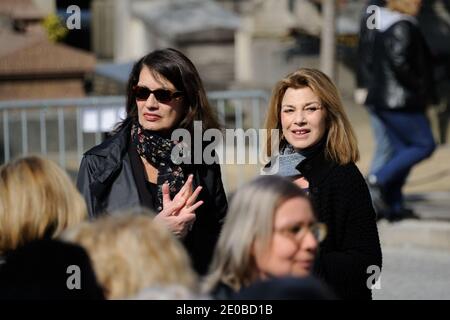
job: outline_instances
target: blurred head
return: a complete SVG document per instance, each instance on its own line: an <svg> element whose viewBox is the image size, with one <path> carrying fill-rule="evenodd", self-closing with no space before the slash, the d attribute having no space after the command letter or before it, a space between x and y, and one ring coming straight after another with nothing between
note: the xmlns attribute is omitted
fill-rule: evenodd
<svg viewBox="0 0 450 320"><path fill-rule="evenodd" d="M138 212L126 212L119 215L112 215L101 218L91 223L84 223L66 231L62 237L64 240L76 243L84 247L90 256L99 282L103 288L105 295L108 299L121 299L134 296L147 287L178 285L195 291L196 277L192 270L188 256L181 244L174 237L166 227L153 220L153 213L143 209ZM145 216L138 213L144 213L149 216Z"/></svg>
<svg viewBox="0 0 450 320"><path fill-rule="evenodd" d="M212 290L219 282L223 282L237 290L254 282L272 276L304 276L310 273L319 240L323 238L325 229L317 226L310 201L301 189L288 180L277 176L261 176L239 189L233 197L230 206L215 252L209 276L205 283L205 290Z"/></svg>
<svg viewBox="0 0 450 320"><path fill-rule="evenodd" d="M35 156L30 156L15 160L0 167L0 253L15 249L19 246L33 240L44 238L54 238L61 234L63 230L79 223L87 217L86 204L66 172L52 161Z"/></svg>
<svg viewBox="0 0 450 320"><path fill-rule="evenodd" d="M103 292L97 281L89 256L84 249L77 245L65 243L54 239L32 241L8 253L3 257L5 261L0 267L0 300L49 300L84 299L82 300L104 299Z"/></svg>
<svg viewBox="0 0 450 320"><path fill-rule="evenodd" d="M360 158L355 135L345 112L337 89L330 79L325 74L318 70L305 68L301 68L285 77L277 83L273 91L266 120L265 128L269 130L278 129L282 131L279 142L281 145L285 142L292 144L294 148L301 150L316 145L323 137L325 141L325 153L327 157L341 164L355 162ZM268 154L272 155L270 135L269 134L266 143Z"/></svg>
<svg viewBox="0 0 450 320"><path fill-rule="evenodd" d="M193 129L194 120L202 121L203 129L215 128L219 127L208 101L201 79L193 63L182 53L174 49L155 50L137 61L131 72L127 87L127 119L137 120L145 129L169 134L175 128Z"/></svg>
<svg viewBox="0 0 450 320"><path fill-rule="evenodd" d="M387 7L392 10L395 11L405 14L413 16L417 16L421 8L422 4L422 0L387 0Z"/></svg>
<svg viewBox="0 0 450 320"><path fill-rule="evenodd" d="M288 275L293 276L305 276L309 275L312 269L318 244L318 226L316 223L310 201L304 197L295 197L286 200L276 209L273 221L273 232L269 244L262 239L255 239L251 252L254 259L258 279L263 279L274 276L279 277Z"/></svg>

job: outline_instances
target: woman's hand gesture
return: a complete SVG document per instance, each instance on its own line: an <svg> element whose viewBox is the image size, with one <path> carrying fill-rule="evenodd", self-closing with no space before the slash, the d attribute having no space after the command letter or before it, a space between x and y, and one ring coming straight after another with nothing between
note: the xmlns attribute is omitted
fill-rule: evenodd
<svg viewBox="0 0 450 320"><path fill-rule="evenodd" d="M184 185L171 201L170 196L169 187L167 183L164 183L162 187L163 203L163 210L154 218L164 223L177 237L184 238L191 229L196 217L195 210L203 204L203 201L195 201L203 188L201 186L197 187L193 193L192 190L192 185L193 177L191 174Z"/></svg>

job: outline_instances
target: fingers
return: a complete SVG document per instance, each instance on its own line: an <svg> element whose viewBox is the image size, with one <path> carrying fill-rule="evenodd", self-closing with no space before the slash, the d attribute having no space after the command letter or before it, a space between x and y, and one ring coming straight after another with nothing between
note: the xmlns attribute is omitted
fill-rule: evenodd
<svg viewBox="0 0 450 320"><path fill-rule="evenodd" d="M190 174L186 182L180 190L171 201L170 196L169 184L165 182L162 187L163 209L160 214L165 216L178 215L181 213L186 214L190 214L194 212L203 202L203 201L195 203L202 189L202 186L197 187L193 193L192 190L193 174Z"/></svg>
<svg viewBox="0 0 450 320"><path fill-rule="evenodd" d="M180 211L186 204L186 202L184 196L173 201L172 204L171 209L176 212Z"/></svg>
<svg viewBox="0 0 450 320"><path fill-rule="evenodd" d="M193 205L187 208L188 211L189 209L189 212L193 212L198 208L204 203L203 201L199 201L197 202Z"/></svg>
<svg viewBox="0 0 450 320"><path fill-rule="evenodd" d="M188 180L190 183L188 185L186 193L187 197L190 197L192 194L193 189L192 191L193 184L192 186L193 179L193 175L191 175L193 174L189 175Z"/></svg>
<svg viewBox="0 0 450 320"><path fill-rule="evenodd" d="M200 187L199 185L192 194L187 200L186 202L186 206L190 207L196 200L200 193L202 189L201 185Z"/></svg>
<svg viewBox="0 0 450 320"><path fill-rule="evenodd" d="M185 193L191 188L192 188L193 175L191 174L190 174L187 180L183 186L177 194L176 196L184 196Z"/></svg>
<svg viewBox="0 0 450 320"><path fill-rule="evenodd" d="M167 216L169 216L178 215L179 213L185 205L185 201L184 198L177 198L179 199L175 199L168 204L169 205L166 204L160 214Z"/></svg>
<svg viewBox="0 0 450 320"><path fill-rule="evenodd" d="M188 184L190 183L191 179L192 174L191 176L190 174L187 180L183 186L180 190L177 195L179 194L181 195L185 193L187 188L188 188Z"/></svg>
<svg viewBox="0 0 450 320"><path fill-rule="evenodd" d="M162 192L163 208L167 207L170 203L171 202L170 195L169 186L167 182L165 182L162 186Z"/></svg>

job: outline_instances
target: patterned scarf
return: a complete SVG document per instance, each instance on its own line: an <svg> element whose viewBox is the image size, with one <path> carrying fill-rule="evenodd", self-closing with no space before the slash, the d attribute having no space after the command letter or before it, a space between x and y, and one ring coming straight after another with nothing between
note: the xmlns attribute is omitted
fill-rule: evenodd
<svg viewBox="0 0 450 320"><path fill-rule="evenodd" d="M136 147L139 156L143 157L153 166L158 170L157 185L158 185L157 208L158 213L162 210L162 186L166 181L168 182L171 199L176 195L185 183L184 175L181 166L174 164L171 159L172 148L177 144L169 139L160 136L154 132L146 130L138 123L133 123L131 131L132 142Z"/></svg>

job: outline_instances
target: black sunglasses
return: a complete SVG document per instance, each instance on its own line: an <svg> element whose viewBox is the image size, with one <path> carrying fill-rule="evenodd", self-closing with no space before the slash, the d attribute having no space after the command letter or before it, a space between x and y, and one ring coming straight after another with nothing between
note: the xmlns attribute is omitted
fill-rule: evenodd
<svg viewBox="0 0 450 320"><path fill-rule="evenodd" d="M140 101L147 100L151 94L154 94L156 100L162 103L168 103L172 101L172 100L180 97L184 94L182 92L178 91L173 92L173 91L166 89L159 89L153 90L153 91L146 87L138 86L134 86L132 91L136 99Z"/></svg>

